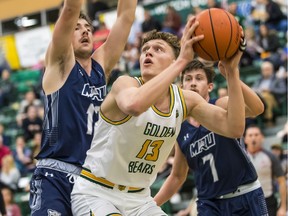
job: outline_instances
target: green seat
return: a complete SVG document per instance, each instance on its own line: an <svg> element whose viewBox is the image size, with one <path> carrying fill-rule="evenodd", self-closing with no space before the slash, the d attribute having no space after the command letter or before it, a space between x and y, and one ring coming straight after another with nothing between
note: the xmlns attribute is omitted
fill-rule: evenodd
<svg viewBox="0 0 288 216"><path fill-rule="evenodd" d="M41 71L39 70L18 70L20 71L13 72L11 75L11 81L15 83L16 86L18 91L20 94L25 93L35 86L39 81L41 78Z"/></svg>
<svg viewBox="0 0 288 216"><path fill-rule="evenodd" d="M258 74L252 74L248 76L246 76L243 80L245 83L246 84L249 86L252 86L255 82L256 81L260 79L261 78L261 74L260 73Z"/></svg>
<svg viewBox="0 0 288 216"><path fill-rule="evenodd" d="M18 70L20 71L13 72L11 75L11 80L15 82L32 81L37 81L39 80L41 75L41 71L39 70Z"/></svg>
<svg viewBox="0 0 288 216"><path fill-rule="evenodd" d="M241 67L240 70L240 74L241 80L243 80L248 86L249 84L250 83L246 83L246 81L251 83L257 76L261 75L261 70L259 66L250 65L252 66Z"/></svg>

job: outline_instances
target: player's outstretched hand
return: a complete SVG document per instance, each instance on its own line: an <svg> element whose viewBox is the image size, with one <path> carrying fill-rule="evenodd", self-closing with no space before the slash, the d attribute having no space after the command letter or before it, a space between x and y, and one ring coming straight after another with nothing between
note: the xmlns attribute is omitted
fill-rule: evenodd
<svg viewBox="0 0 288 216"><path fill-rule="evenodd" d="M193 44L203 39L204 37L204 35L195 36L194 33L195 29L198 27L199 23L196 19L196 17L194 16L190 18L186 24L181 40L181 50L178 58L182 58L186 60L188 60L188 62L192 61L194 59L195 53L193 49Z"/></svg>

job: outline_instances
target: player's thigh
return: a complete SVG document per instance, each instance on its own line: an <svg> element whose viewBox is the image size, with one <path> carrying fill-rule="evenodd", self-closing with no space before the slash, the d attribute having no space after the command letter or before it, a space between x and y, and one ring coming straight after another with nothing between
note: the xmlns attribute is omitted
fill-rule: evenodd
<svg viewBox="0 0 288 216"><path fill-rule="evenodd" d="M203 216L219 216L223 215L218 207L214 201L208 200L201 200L199 199L196 201L197 205L197 209L198 215Z"/></svg>
<svg viewBox="0 0 288 216"><path fill-rule="evenodd" d="M245 216L249 215L250 216L266 216L268 215L263 192L261 188L255 190L250 192L233 198L217 200L217 204L222 212L229 216L230 215Z"/></svg>
<svg viewBox="0 0 288 216"><path fill-rule="evenodd" d="M152 198L148 198L146 203L141 204L141 206L137 208L137 206L134 210L130 211L127 212L127 215L132 216L167 216L167 214L158 206L156 204L153 200Z"/></svg>
<svg viewBox="0 0 288 216"><path fill-rule="evenodd" d="M55 215L59 214L64 215L72 215L71 208L70 198L70 194L72 190L73 184L70 183L66 176L68 174L54 170L42 168L37 168L34 173L31 180L30 185L30 193L29 204L31 211L31 215L36 216Z"/></svg>
<svg viewBox="0 0 288 216"><path fill-rule="evenodd" d="M249 206L249 215L254 216L266 216L268 215L267 206L266 206L264 194L262 188L259 188L255 190L243 195L243 199L242 204L244 206Z"/></svg>
<svg viewBox="0 0 288 216"><path fill-rule="evenodd" d="M86 195L79 194L76 196L72 196L72 209L73 215L82 216L88 216L92 215L99 216L120 216L122 215L118 209L110 202L109 201L102 198L89 195L85 194Z"/></svg>

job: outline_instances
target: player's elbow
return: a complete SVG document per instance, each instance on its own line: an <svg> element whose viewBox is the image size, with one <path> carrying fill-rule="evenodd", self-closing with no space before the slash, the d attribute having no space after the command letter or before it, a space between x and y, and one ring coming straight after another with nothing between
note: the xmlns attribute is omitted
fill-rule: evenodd
<svg viewBox="0 0 288 216"><path fill-rule="evenodd" d="M252 115L249 117L256 117L261 114L265 111L265 106L261 99L259 98L256 100L255 98L253 105L254 106L251 106L247 109L249 109L249 113Z"/></svg>
<svg viewBox="0 0 288 216"><path fill-rule="evenodd" d="M258 103L254 111L254 116L252 117L256 117L264 112L265 108L263 103L261 102L259 103Z"/></svg>

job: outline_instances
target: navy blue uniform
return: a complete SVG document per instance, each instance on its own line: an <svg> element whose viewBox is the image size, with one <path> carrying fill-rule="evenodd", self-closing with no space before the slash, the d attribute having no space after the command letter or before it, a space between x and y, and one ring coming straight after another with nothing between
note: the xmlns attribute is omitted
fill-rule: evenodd
<svg viewBox="0 0 288 216"><path fill-rule="evenodd" d="M83 164L86 156L86 152L90 147L95 123L98 119L98 113L100 106L106 95L106 81L104 72L102 68L96 61L92 60L92 71L90 77L85 71L78 62L76 62L64 85L55 93L45 96L44 100L45 108L45 114L44 118L41 149L39 153L35 158L39 160L31 182L31 188L30 205L33 215L59 215L56 213L61 213L61 215L72 215L70 208L70 195L74 182L74 177L80 173L82 164ZM56 197L60 199L62 204L58 206L52 204L57 193ZM52 199L49 201L49 194L52 194ZM53 187L49 187L52 183Z"/></svg>
<svg viewBox="0 0 288 216"><path fill-rule="evenodd" d="M185 120L182 125L180 133L177 139L181 150L185 156L189 166L194 172L198 196L197 206L198 214L202 216L214 215L248 215L249 208L256 213L254 214L250 211L250 215L266 215L267 211L265 205L263 193L261 188L254 191L255 199L258 201L252 202L251 191L250 193L251 201L246 200L243 204L243 198L240 202L236 197L228 199L222 199L223 195L235 192L240 185L246 185L255 182L257 179L257 174L253 165L246 154L244 143L239 139L233 139L224 137L208 130L202 126L195 127ZM216 98L208 102L214 105L217 99ZM226 203L230 201L230 208ZM224 208L228 206L228 213ZM238 209L237 211L233 212L233 208ZM252 206L256 205L260 206Z"/></svg>

